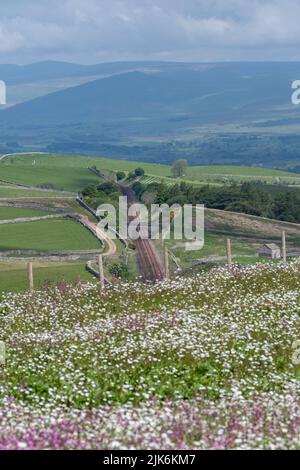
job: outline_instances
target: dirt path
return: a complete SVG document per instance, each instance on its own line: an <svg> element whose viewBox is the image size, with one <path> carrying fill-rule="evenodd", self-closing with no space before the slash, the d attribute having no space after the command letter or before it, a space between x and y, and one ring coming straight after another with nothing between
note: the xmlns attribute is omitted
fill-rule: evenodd
<svg viewBox="0 0 300 470"><path fill-rule="evenodd" d="M79 219L84 226L85 226L93 232L98 239L105 242L108 246L108 250L104 253L103 252L103 256L111 256L117 253L117 247L115 243L104 230L101 230L96 223L92 222L88 217L89 216L81 215Z"/></svg>

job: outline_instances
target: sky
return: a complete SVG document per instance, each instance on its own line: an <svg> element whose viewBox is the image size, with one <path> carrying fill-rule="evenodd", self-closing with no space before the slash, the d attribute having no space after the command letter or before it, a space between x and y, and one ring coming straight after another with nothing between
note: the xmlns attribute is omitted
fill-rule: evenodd
<svg viewBox="0 0 300 470"><path fill-rule="evenodd" d="M101 0L11 0L0 3L0 63L17 63L22 64L48 60L62 60L86 64L124 60L156 60L205 62L210 61L255 60L300 60L300 0Z"/></svg>

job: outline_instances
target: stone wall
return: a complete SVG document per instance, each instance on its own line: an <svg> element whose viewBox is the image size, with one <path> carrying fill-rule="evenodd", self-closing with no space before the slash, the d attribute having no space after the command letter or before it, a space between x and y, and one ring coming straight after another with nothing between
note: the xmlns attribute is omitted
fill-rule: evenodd
<svg viewBox="0 0 300 470"><path fill-rule="evenodd" d="M0 220L0 225L9 224L13 224L27 222L31 222L44 220L62 218L64 218L69 215L67 214L54 214L56 215L51 215L32 217L28 217L18 218L14 219Z"/></svg>

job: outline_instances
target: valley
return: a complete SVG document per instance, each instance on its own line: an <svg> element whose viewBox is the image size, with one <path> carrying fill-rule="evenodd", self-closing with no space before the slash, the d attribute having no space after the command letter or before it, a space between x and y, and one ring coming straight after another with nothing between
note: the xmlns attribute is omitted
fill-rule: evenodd
<svg viewBox="0 0 300 470"><path fill-rule="evenodd" d="M144 175L134 180L146 187L157 184L163 184L170 188L183 182L196 187L208 185L221 188L229 184L241 184L254 181L271 187L298 186L300 178L297 174L277 170L254 167L230 166L207 166L187 167L185 176L174 178L170 166L96 157L53 154L28 154L7 155L0 160L0 179L5 182L0 183L0 277L1 291L27 289L26 264L28 260L35 260L34 269L36 276L37 287L62 280L66 282L73 282L79 279L93 283L97 280L85 269L88 261L93 260L92 264L97 272L97 261L96 252L107 251L106 241L102 249L96 238L75 220L68 219L69 214L76 218L85 217L95 220L93 216L77 203L76 197L84 188L96 186L106 181L90 169L95 167L111 176L123 171L126 178L140 165L145 171ZM170 271L173 276L180 272L184 274L190 270L203 269L220 264L226 264L226 238L232 239L233 259L234 263L243 264L252 264L265 260L258 258L257 253L262 244L269 242L280 244L282 230L287 233L288 249L294 255L300 251L300 233L297 225L244 214L206 208L205 217L205 244L202 250L188 253L177 240L165 241L170 253ZM107 278L111 281L122 272L123 279L136 279L139 275L136 254L132 247L125 249L121 242L117 241L117 253L106 259L104 267ZM162 263L164 254L162 242L154 242Z"/></svg>
<svg viewBox="0 0 300 470"><path fill-rule="evenodd" d="M6 81L8 92L8 106L0 110L1 153L40 151L53 153L86 154L96 156L100 153L111 158L152 162L170 163L184 155L192 165L251 165L289 169L298 167L300 118L299 107L291 104L292 82L300 75L299 62L176 63L152 62L120 62L88 66L52 61L23 66L0 66L0 78Z"/></svg>

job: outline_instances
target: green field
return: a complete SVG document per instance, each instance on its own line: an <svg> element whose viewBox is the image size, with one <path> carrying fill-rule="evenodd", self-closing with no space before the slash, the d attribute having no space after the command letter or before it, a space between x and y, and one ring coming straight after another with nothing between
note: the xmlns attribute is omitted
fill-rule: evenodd
<svg viewBox="0 0 300 470"><path fill-rule="evenodd" d="M57 219L52 220L47 220L6 225L0 226L0 251L19 250L34 250L38 251L59 250L97 249L100 245L96 238L87 230L78 223L71 220Z"/></svg>
<svg viewBox="0 0 300 470"><path fill-rule="evenodd" d="M21 188L20 189L16 188L4 188L0 186L0 198L10 198L14 199L19 198L55 198L57 197L62 198L73 197L68 195L61 192L52 192Z"/></svg>
<svg viewBox="0 0 300 470"><path fill-rule="evenodd" d="M200 184L206 183L217 184L231 180L240 181L256 179L270 183L300 183L300 176L296 174L258 167L228 166L196 166L187 168L185 177L180 179L171 178L171 166L103 158L63 155L28 155L11 156L0 162L0 178L33 186L47 183L64 190L78 191L88 184L100 182L100 178L89 171L88 167L95 166L99 169L130 172L140 165L147 174L140 180L146 184L163 180L167 185L183 180ZM258 218L248 218L240 214L233 217L225 213L206 211L206 220L205 247L197 252L187 252L181 243L174 241L167 242L168 246L179 260L182 267L188 267L199 261L211 259L221 263L226 263L226 237L232 238L233 262L250 264L258 261L257 251L261 244L267 241L272 241L279 244L282 227L279 222L264 223ZM0 227L0 250L34 250L44 252L52 250L100 249L99 243L88 231L78 224L70 220L55 219ZM54 199L61 194L22 188L4 188L0 186L0 197L15 198L41 199L42 206L61 208L73 212L86 213L70 198ZM44 210L0 208L0 220L14 218L48 214ZM294 250L300 249L300 237L297 229L288 227L287 231L289 247ZM63 263L60 269L68 275L70 268ZM23 276L16 269L15 276ZM134 268L132 278L137 274Z"/></svg>
<svg viewBox="0 0 300 470"><path fill-rule="evenodd" d="M170 240L166 242L167 245L178 259L180 260L181 267L187 267L198 261L208 261L210 258L212 262L216 262L222 264L226 264L226 234L220 234L208 231L205 232L205 243L202 250L192 251L188 251L182 246L182 242L178 242ZM257 254L257 250L259 245L256 239L254 238L246 242L238 237L231 233L232 246L233 252L233 263L252 264L259 261Z"/></svg>
<svg viewBox="0 0 300 470"><path fill-rule="evenodd" d="M58 157L53 161L48 164L41 157L34 167L29 161L31 157L24 156L14 160L13 158L6 160L6 159L0 163L0 178L16 183L32 186L36 186L48 184L52 184L57 189L69 191L80 191L85 186L89 184L98 182L99 178L83 166L74 167L70 165L61 165L59 161L64 161L64 158Z"/></svg>
<svg viewBox="0 0 300 470"><path fill-rule="evenodd" d="M134 170L138 166L143 167L147 175L158 177L171 177L171 171L170 166L165 165L104 158L63 155L37 155L29 154L6 157L0 164L0 177L9 181L35 186L41 184L50 183L59 189L78 191L88 184L97 182L99 178L88 171L88 167L95 166L99 169L115 171L121 170L127 172ZM268 168L235 166L193 166L187 168L185 180L204 182L220 182L227 179L238 181L251 180L261 180L269 183L282 182L287 184L300 183L300 175L283 171Z"/></svg>
<svg viewBox="0 0 300 470"><path fill-rule="evenodd" d="M229 237L232 242L232 246L233 262L241 264L252 264L259 261L264 261L264 258L259 258L257 254L259 248L265 243L274 242L281 247L281 234L283 230L286 232L287 240L287 250L291 252L300 252L300 225L292 224L258 217L235 213L206 209L205 214L205 241L204 246L201 250L193 251L186 251L181 240L167 240L166 243L169 248L178 259L182 267L188 267L198 261L209 261L223 264L226 263L226 241ZM162 247L159 242L157 245L162 254Z"/></svg>
<svg viewBox="0 0 300 470"><path fill-rule="evenodd" d="M56 167L68 169L72 168L83 169L94 166L98 168L115 171L121 170L124 171L131 171L141 165L147 173L156 175L169 176L170 174L170 166L155 164L122 160L118 160L106 158L98 157L76 156L64 154L56 155L57 154L37 155L29 154L27 155L16 155L5 158L0 164L1 171L2 173L2 167L11 165L19 167L29 166L32 171L41 168L51 168Z"/></svg>
<svg viewBox="0 0 300 470"><path fill-rule="evenodd" d="M63 262L57 263L53 262L49 263L34 263L34 284L36 289L40 288L44 285L53 284L57 284L63 281L73 283L79 280L84 281L94 282L94 278L86 271L84 261L78 261L74 262ZM26 263L0 263L0 292L20 292L28 289L27 268Z"/></svg>
<svg viewBox="0 0 300 470"><path fill-rule="evenodd" d="M24 208L8 207L0 206L0 220L6 220L18 218L29 217L36 217L41 216L48 215L51 213L46 211L35 209Z"/></svg>

